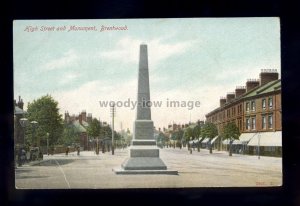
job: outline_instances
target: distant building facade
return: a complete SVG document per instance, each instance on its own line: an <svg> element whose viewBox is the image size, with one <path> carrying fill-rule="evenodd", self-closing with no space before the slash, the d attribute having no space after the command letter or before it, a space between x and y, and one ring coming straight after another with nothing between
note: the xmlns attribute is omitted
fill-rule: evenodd
<svg viewBox="0 0 300 206"><path fill-rule="evenodd" d="M248 79L245 86L236 87L235 92L227 93L226 97L220 97L220 106L206 115L206 121L213 123L217 126L219 134L222 134L225 125L230 122L235 123L241 132L240 142L235 141L236 145L242 145L242 148L235 146L239 149L241 149L247 145L247 151L251 154L255 154L258 145L263 148L260 148L261 152L266 154L281 155L281 145L282 117L281 110L282 112L281 99L281 81L278 72L275 70L262 70L259 79ZM219 147L224 146L224 141L220 138L219 143ZM259 144L261 139L261 146Z"/></svg>
<svg viewBox="0 0 300 206"><path fill-rule="evenodd" d="M87 128L92 121L92 114L90 113L87 114L85 110L84 110L76 116L74 115L70 116L68 111L65 112L64 118L65 124L67 124L72 125L75 129L75 130L79 135L79 143L81 147L83 147L84 150L88 150L88 145L89 145L88 141Z"/></svg>
<svg viewBox="0 0 300 206"><path fill-rule="evenodd" d="M18 101L14 100L14 141L15 145L23 145L24 143L24 130L21 125L20 123L20 119L24 117L25 112L23 109L24 104L23 99L22 100L20 95Z"/></svg>

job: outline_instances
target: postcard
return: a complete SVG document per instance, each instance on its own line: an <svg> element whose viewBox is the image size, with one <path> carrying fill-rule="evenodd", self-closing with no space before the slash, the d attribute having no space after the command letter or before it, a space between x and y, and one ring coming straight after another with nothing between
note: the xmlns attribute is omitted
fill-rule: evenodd
<svg viewBox="0 0 300 206"><path fill-rule="evenodd" d="M15 20L13 24L14 126L15 189L78 189L166 188L245 187L277 187L282 185L282 117L281 94L280 19L275 17L262 18L188 18L57 20Z"/></svg>

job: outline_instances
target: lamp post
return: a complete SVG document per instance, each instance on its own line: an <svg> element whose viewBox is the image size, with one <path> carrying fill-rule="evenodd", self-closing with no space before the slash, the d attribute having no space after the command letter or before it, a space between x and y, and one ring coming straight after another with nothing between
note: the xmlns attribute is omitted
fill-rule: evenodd
<svg viewBox="0 0 300 206"><path fill-rule="evenodd" d="M258 135L258 159L260 159L260 137L261 137L259 132Z"/></svg>
<svg viewBox="0 0 300 206"><path fill-rule="evenodd" d="M37 121L32 121L30 122L32 125L33 130L32 137L33 141L35 141L35 129L38 123ZM39 146L39 142L37 139L36 144L36 146L40 147Z"/></svg>
<svg viewBox="0 0 300 206"><path fill-rule="evenodd" d="M113 103L111 107L111 111L112 121L112 155L114 155L114 119L116 111L115 104Z"/></svg>
<svg viewBox="0 0 300 206"><path fill-rule="evenodd" d="M19 120L21 125L23 129L23 144L25 147L25 128L28 124L28 119L26 118L22 118Z"/></svg>

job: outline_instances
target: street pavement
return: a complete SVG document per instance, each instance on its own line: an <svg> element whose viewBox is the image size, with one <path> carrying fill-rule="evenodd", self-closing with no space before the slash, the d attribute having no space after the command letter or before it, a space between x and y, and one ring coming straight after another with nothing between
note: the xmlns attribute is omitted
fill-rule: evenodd
<svg viewBox="0 0 300 206"><path fill-rule="evenodd" d="M176 188L199 187L253 187L257 186L261 187L278 186L282 185L282 158L261 156L260 159L256 156L234 154L230 157L226 151L214 151L211 155L207 149L201 149L200 153L195 150L190 154L186 148L165 148L160 150L160 156L170 170L178 170L178 175L153 174L141 175L117 175L113 172L113 168L119 168L121 164L128 156L128 149L119 149L115 150L115 156L108 152L96 155L94 151L81 151L78 157L76 152L70 153L67 157L65 154L45 155L43 161L33 163L15 168L15 185L17 189L69 189L78 188L82 189L121 188Z"/></svg>

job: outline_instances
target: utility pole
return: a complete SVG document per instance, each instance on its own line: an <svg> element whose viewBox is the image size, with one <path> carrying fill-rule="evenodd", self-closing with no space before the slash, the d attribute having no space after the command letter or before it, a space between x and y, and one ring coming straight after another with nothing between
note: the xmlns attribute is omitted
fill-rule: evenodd
<svg viewBox="0 0 300 206"><path fill-rule="evenodd" d="M116 111L115 104L113 103L111 107L111 111L112 121L112 155L114 155L114 119Z"/></svg>

